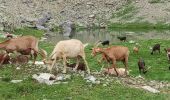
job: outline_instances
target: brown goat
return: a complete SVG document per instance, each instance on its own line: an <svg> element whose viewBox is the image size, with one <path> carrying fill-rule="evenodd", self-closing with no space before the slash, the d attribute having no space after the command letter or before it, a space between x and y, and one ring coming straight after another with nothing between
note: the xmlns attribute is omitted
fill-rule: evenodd
<svg viewBox="0 0 170 100"><path fill-rule="evenodd" d="M22 37L14 38L10 39L5 41L1 43L0 44L0 49L6 50L7 53L11 53L9 52L13 53L15 51L20 52L22 54L31 54L32 49L34 52L33 51L34 58L34 62L33 62L34 64L36 59L38 52L39 54L38 49L38 39L32 36L20 36ZM44 55L46 54L42 54L44 52L40 52L41 56Z"/></svg>
<svg viewBox="0 0 170 100"><path fill-rule="evenodd" d="M123 63L125 66L126 71L125 72L127 75L127 69L128 67L127 62L128 64L129 49L127 47L121 46L113 46L109 48L93 48L92 52L92 56L94 56L98 53L101 53L103 56L105 60L110 61L113 63L112 68L114 68L115 71L118 76L118 73L116 69L116 61L123 61Z"/></svg>
<svg viewBox="0 0 170 100"><path fill-rule="evenodd" d="M137 54L139 51L139 47L134 46L133 48L133 52Z"/></svg>
<svg viewBox="0 0 170 100"><path fill-rule="evenodd" d="M10 61L11 64L27 64L29 60L29 57L25 55L19 55L14 58L11 58Z"/></svg>
<svg viewBox="0 0 170 100"><path fill-rule="evenodd" d="M9 64L10 57L9 56L7 53L3 53L5 54L0 54L0 65L5 64Z"/></svg>
<svg viewBox="0 0 170 100"><path fill-rule="evenodd" d="M167 55L168 61L170 61L170 48L166 48L168 49L164 48L165 51Z"/></svg>

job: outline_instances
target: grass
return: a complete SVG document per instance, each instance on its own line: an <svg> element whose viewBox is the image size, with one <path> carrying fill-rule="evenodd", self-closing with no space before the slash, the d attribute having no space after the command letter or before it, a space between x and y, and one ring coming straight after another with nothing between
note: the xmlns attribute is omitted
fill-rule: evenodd
<svg viewBox="0 0 170 100"><path fill-rule="evenodd" d="M5 76L9 74L10 74L11 78L14 79L21 79L26 78L20 83L15 84L9 82L9 78L6 82L6 80L0 80L0 98L3 99L20 99L24 100L31 99L41 99L39 100L46 99L56 99L63 100L71 98L74 100L93 100L91 99L97 100L101 100L105 99L110 100L118 100L116 99L122 100L126 99L127 100L144 100L149 99L154 100L168 100L169 96L165 94L153 94L140 89L131 88L115 82L115 81L106 87L102 86L102 84L96 85L94 84L90 85L90 84L85 82L85 80L81 77L73 74L71 80L67 80L68 84L64 84L56 85L49 86L44 84L40 84L37 82L31 79L33 73L38 73L33 70L38 66L29 66L31 67L26 66L22 66L20 70L16 70L16 66L10 67L8 66L6 67L1 68L0 72L0 76L6 77ZM40 73L44 70L39 70ZM28 69L32 69L29 72Z"/></svg>
<svg viewBox="0 0 170 100"><path fill-rule="evenodd" d="M170 24L166 24L162 22L159 22L155 24L147 22L135 22L123 23L119 22L121 23L112 23L108 24L108 28L111 29L117 29L115 28L122 29L148 29L146 30L150 29L148 30L155 29L170 29Z"/></svg>
<svg viewBox="0 0 170 100"><path fill-rule="evenodd" d="M21 69L17 70L15 68L19 66L11 65L3 65L5 66L1 66L0 71L0 85L0 98L3 100L10 99L25 100L36 99L40 100L45 99L56 100L65 100L69 99L76 100L105 100L103 99L110 100L144 100L148 99L153 100L166 100L170 99L170 98L169 94L163 94L161 93L155 94L145 91L141 89L137 89L128 87L122 84L120 84L115 81L114 81L106 87L102 86L102 84L97 85L88 83L80 76L78 76L72 73L72 78L69 80L67 80L68 84L62 84L49 86L44 84L40 84L34 80L32 79L32 75L36 73L43 72L47 72L46 69L43 69L37 66L29 65L24 65L26 66L19 65ZM146 66L151 68L147 74L142 76L149 80L167 81L170 82L170 77L169 79L170 74L168 69L169 65L168 61L167 60L166 55L163 49L165 47L170 47L169 42L168 40L161 40L155 39L157 40L149 40L147 41L143 40L137 41L141 46L139 53L140 54L136 54L132 53L132 49L134 45L127 42L123 43L125 42L114 43L111 45L120 45L127 46L131 52L129 58L129 69L132 70L130 73L131 76L137 76L139 75L138 71L137 62L139 57L143 57L146 63ZM97 61L101 56L99 55L95 57L90 56L91 52L92 45L90 45L85 49L86 57L87 61L92 72L93 71L100 70L100 69L102 65L97 62ZM149 47L154 45L156 43L160 43L161 45L161 54L155 53L154 55L150 55L150 52ZM40 42L40 48L41 48L45 49L48 53L49 54L52 50L54 48L52 44L44 42ZM15 84L10 82L10 81L14 79L20 79L24 80L20 83ZM32 32L38 31L36 30L30 32L26 32L25 30L20 31L28 33L23 35L35 35L38 37L41 36L34 33L32 34ZM117 62L119 67L123 67L123 64L121 62ZM20 33L15 33L18 34ZM107 67L109 66L104 66Z"/></svg>
<svg viewBox="0 0 170 100"><path fill-rule="evenodd" d="M14 34L19 35L23 34L24 35L32 35L38 38L42 37L44 33L44 31L31 28L29 28L25 27L25 28L16 29L14 30Z"/></svg>

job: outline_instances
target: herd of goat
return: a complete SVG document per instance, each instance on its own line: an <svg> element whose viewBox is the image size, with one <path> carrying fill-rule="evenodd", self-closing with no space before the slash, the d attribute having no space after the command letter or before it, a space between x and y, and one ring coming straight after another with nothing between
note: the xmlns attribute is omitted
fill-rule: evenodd
<svg viewBox="0 0 170 100"><path fill-rule="evenodd" d="M27 64L30 59L33 59L33 63L34 65L38 54L40 54L43 59L44 64L47 65L47 69L51 72L57 61L62 59L64 67L63 72L64 73L66 73L67 66L73 68L73 70L87 70L88 74L90 74L90 70L88 64L86 60L86 57L84 49L87 45L83 44L80 40L75 39L65 40L59 41L54 48L49 58L47 60L47 52L44 50L38 47L38 43L39 43L38 39L33 36L21 36L14 38L10 37L10 39L6 40L5 41L0 43L0 48L2 52L0 54L0 65L5 64ZM129 51L128 47L122 46L109 46L111 41L107 40L105 41L100 41L92 48L92 52L91 54L92 56L96 56L97 54L101 54L102 56L101 61L105 61L112 64L111 67L108 68L104 70L104 73L111 74L114 72L114 74L118 76L122 71L126 76L128 73L128 63ZM145 67L145 63L143 59L141 57L138 62L139 72L145 74L147 71ZM151 54L152 54L156 51L160 51L160 44L156 44L152 47L152 51ZM116 68L116 61L122 61L125 67L125 69L121 68ZM77 62L73 64L69 64L67 59L69 58L76 58ZM138 53L140 45L136 45L133 49L133 53ZM168 60L170 60L170 47L169 49L165 49L165 50L167 54ZM126 37L117 37L122 41L126 42ZM98 47L99 44L102 44L103 46L107 45L110 47L104 48ZM85 62L83 63L79 62L81 58ZM15 56L13 57L10 55L14 54ZM56 66L57 70L59 69Z"/></svg>

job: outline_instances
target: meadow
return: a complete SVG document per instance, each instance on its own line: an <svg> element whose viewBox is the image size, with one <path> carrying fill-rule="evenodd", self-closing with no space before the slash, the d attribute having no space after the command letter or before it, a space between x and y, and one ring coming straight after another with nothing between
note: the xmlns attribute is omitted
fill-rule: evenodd
<svg viewBox="0 0 170 100"><path fill-rule="evenodd" d="M68 72L71 76L71 80L65 80L69 83L65 84L59 84L51 85L41 84L36 81L32 79L32 75L38 73L43 72L47 72L47 70L42 68L38 66L28 64L26 65L4 65L0 67L0 96L1 100L15 99L18 100L75 100L105 100L103 99L110 100L144 100L148 99L153 100L170 100L170 94L160 93L154 94L141 89L132 88L114 81L107 86L103 86L102 84L95 84L87 83L81 76L74 73ZM142 57L145 61L147 67L151 67L150 68L146 75L141 74L146 80L150 80L163 81L170 82L170 70L168 69L170 65L167 60L167 57L164 48L170 47L169 40L153 39L155 40L141 40L137 41L141 46L138 54L134 54L132 50L134 45L128 42L123 42L113 43L110 45L121 45L129 47L130 53L128 65L129 71L131 69L130 76L135 77L139 75L137 63L139 58ZM93 48L93 44L89 44L85 49L86 59L90 68L92 73L100 70L103 64L105 64L105 67L110 67L105 63L98 63L97 59L101 59L101 55L97 55L96 57L91 57L91 48ZM43 31L28 29L20 30L15 30L15 34L19 34L28 35L33 35L39 38L43 35ZM47 42L40 42L39 47L44 49L50 54L53 49L54 46L55 45ZM160 55L157 51L153 56L149 53L151 52L149 48L157 43L161 43L161 51ZM17 84L9 82L14 79L19 79L24 80ZM123 63L118 61L117 66L120 67L124 67ZM15 68L19 67L22 69L18 70ZM38 60L41 60L40 56ZM114 77L113 75L109 77ZM3 41L3 39L0 40ZM170 88L167 89L170 90Z"/></svg>

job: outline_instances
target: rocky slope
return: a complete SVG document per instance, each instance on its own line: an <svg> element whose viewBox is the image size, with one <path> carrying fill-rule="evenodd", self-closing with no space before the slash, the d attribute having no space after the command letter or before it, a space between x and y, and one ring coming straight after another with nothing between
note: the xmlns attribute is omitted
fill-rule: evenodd
<svg viewBox="0 0 170 100"><path fill-rule="evenodd" d="M105 25L108 21L113 22L126 22L143 21L147 21L153 23L160 22L164 22L169 23L170 21L170 4L169 0L154 0L155 1L160 1L158 2L152 2L153 0L0 0L0 23L2 23L0 26L1 31L4 27L3 22L6 22L5 25L15 27L27 26L34 25L34 22L41 18L42 18L43 14L48 12L52 15L52 19L47 23L47 26L52 27L60 24L67 20L71 21L80 26L99 25Z"/></svg>

